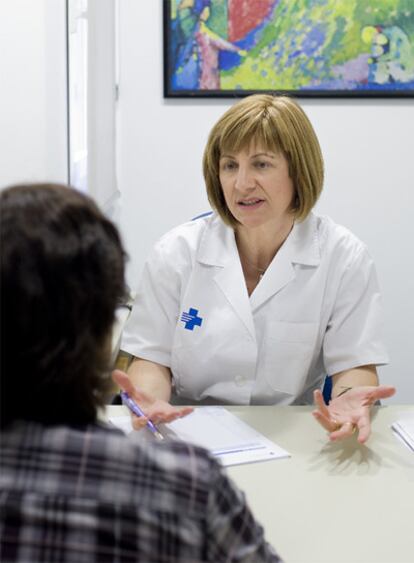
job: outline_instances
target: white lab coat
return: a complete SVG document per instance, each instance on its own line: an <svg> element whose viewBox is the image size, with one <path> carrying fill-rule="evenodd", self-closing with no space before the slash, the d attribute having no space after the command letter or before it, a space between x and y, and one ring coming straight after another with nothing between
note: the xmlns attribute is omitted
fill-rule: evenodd
<svg viewBox="0 0 414 563"><path fill-rule="evenodd" d="M176 392L182 403L203 402L238 404L302 404L312 402L312 391L322 385L326 375L361 365L387 363L388 359L382 341L382 317L381 300L373 262L364 245L351 233L328 218L311 214L304 222L295 225L252 294L248 296L233 231L214 215L184 224L164 235L156 245L145 266L141 283L131 315L123 336L122 349L134 355L170 367Z"/></svg>

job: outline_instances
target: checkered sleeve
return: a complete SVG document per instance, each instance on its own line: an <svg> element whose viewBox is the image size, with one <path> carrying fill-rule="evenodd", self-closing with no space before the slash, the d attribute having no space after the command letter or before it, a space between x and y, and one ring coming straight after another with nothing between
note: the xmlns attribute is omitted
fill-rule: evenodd
<svg viewBox="0 0 414 563"><path fill-rule="evenodd" d="M221 468L217 466L213 472L213 481L209 495L207 521L208 531L207 547L208 553L206 557L207 561L227 561L248 563L280 562L282 561L271 546L265 541L263 527L256 522L247 504L244 493L239 490L225 474Z"/></svg>

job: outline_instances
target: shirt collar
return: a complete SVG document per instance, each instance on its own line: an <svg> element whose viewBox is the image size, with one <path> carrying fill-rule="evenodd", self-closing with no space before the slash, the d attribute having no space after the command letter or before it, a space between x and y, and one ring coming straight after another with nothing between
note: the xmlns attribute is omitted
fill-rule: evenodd
<svg viewBox="0 0 414 563"><path fill-rule="evenodd" d="M207 220L207 225L202 237L198 253L197 260L202 263L217 266L225 266L237 250L233 229L223 223L220 217L214 214ZM318 217L311 212L304 221L295 224L284 244L286 255L292 263L295 263L312 266L317 266L320 262L320 249L318 229Z"/></svg>
<svg viewBox="0 0 414 563"><path fill-rule="evenodd" d="M292 263L295 263L312 266L317 266L320 262L320 246L318 228L318 217L311 212L306 219L299 223L295 223L291 233L285 243L289 246L289 257Z"/></svg>

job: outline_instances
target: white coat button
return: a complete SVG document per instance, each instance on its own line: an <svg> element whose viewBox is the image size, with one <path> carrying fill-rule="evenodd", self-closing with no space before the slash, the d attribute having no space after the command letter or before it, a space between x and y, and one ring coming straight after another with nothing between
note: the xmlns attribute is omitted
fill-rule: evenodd
<svg viewBox="0 0 414 563"><path fill-rule="evenodd" d="M246 379L245 377L241 375L237 375L234 379L236 385L239 386L244 386L246 383Z"/></svg>

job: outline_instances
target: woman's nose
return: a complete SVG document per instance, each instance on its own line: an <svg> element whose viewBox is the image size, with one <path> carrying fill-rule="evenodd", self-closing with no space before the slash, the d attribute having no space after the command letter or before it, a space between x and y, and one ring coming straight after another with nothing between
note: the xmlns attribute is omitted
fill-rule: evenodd
<svg viewBox="0 0 414 563"><path fill-rule="evenodd" d="M235 186L237 190L243 191L252 189L255 187L255 183L254 178L249 168L240 166L237 172L237 175L235 181Z"/></svg>

